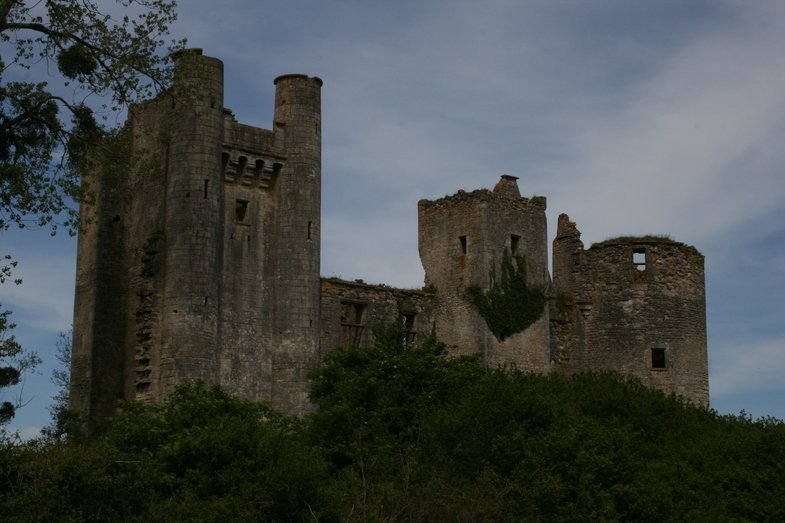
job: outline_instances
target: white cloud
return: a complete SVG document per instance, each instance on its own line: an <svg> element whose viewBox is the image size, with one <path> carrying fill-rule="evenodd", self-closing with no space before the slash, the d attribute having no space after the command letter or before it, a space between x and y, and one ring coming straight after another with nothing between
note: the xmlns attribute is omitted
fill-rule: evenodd
<svg viewBox="0 0 785 523"><path fill-rule="evenodd" d="M691 43L663 62L649 77L635 85L619 86L628 93L628 103L614 111L592 115L590 122L580 122L573 161L559 169L559 182L567 181L570 191L552 187L563 207L571 211L592 242L619 232L664 232L695 241L716 236L785 203L785 185L780 182L783 154L774 152L785 138L785 55L780 51L785 45L785 26L758 19L756 24L716 28L706 34L697 34ZM762 166L763 157L773 162Z"/></svg>
<svg viewBox="0 0 785 523"><path fill-rule="evenodd" d="M55 248L50 248L46 242L34 242L21 245L12 252L20 263L14 272L14 277L23 278L23 283L18 286L6 283L1 287L3 308L11 309L14 314L12 320L21 327L57 333L68 331L72 322L75 278L75 250L68 240L46 238L53 243Z"/></svg>
<svg viewBox="0 0 785 523"><path fill-rule="evenodd" d="M732 342L724 341L713 345L710 357L711 372L710 377L710 392L712 397L725 398L733 395L758 391L767 391L778 390L785 396L785 385L782 380L785 375L785 338L755 341L751 340L736 340Z"/></svg>

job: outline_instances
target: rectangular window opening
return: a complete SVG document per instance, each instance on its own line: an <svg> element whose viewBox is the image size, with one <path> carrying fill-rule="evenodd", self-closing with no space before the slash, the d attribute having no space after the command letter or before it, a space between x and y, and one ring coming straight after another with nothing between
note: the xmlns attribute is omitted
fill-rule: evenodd
<svg viewBox="0 0 785 523"><path fill-rule="evenodd" d="M408 349L414 342L416 335L414 328L416 313L403 313L403 320L404 334L402 342L404 349Z"/></svg>
<svg viewBox="0 0 785 523"><path fill-rule="evenodd" d="M310 240L311 238L312 223L313 222L309 221L307 223L307 239Z"/></svg>
<svg viewBox="0 0 785 523"><path fill-rule="evenodd" d="M512 234L510 237L510 251L512 256L516 256L519 254L518 252L521 236L519 235Z"/></svg>
<svg viewBox="0 0 785 523"><path fill-rule="evenodd" d="M245 223L247 219L248 201L237 199L236 202L235 209L236 221L239 223Z"/></svg>
<svg viewBox="0 0 785 523"><path fill-rule="evenodd" d="M205 178L204 183L204 187L203 198L207 200L208 194L209 180Z"/></svg>
<svg viewBox="0 0 785 523"><path fill-rule="evenodd" d="M666 369L666 356L664 348L651 348L651 365L652 369Z"/></svg>
<svg viewBox="0 0 785 523"><path fill-rule="evenodd" d="M468 247L467 242L467 236L460 236L459 238L461 249L461 254L465 255L466 254L467 254Z"/></svg>
<svg viewBox="0 0 785 523"><path fill-rule="evenodd" d="M643 249L634 249L633 252L633 264L636 270L643 272L647 271L646 270L646 251Z"/></svg>
<svg viewBox="0 0 785 523"><path fill-rule="evenodd" d="M645 283L649 280L650 274L647 265L647 253L644 249L640 248L638 249L634 249L632 254L633 278L635 283Z"/></svg>
<svg viewBox="0 0 785 523"><path fill-rule="evenodd" d="M342 346L347 347L351 346L355 347L359 347L361 343L364 330L364 316L366 307L366 303L352 302L343 302L341 305L341 316L340 320L341 326L341 340Z"/></svg>

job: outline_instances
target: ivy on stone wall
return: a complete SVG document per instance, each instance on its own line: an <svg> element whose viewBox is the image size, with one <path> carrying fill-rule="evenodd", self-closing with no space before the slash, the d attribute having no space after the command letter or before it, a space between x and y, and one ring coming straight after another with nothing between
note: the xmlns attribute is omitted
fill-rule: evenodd
<svg viewBox="0 0 785 523"><path fill-rule="evenodd" d="M511 335L525 330L542 316L546 302L544 288L540 286L529 286L526 282L526 268L525 259L521 256L511 256L509 251L505 248L501 263L501 275L497 277L495 267L490 270L490 286L486 291L475 285L468 289L469 296L490 329L497 339L501 341Z"/></svg>

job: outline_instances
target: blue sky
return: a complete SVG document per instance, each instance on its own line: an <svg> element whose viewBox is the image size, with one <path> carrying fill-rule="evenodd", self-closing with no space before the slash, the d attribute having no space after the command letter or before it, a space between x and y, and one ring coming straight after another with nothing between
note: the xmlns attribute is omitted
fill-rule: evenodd
<svg viewBox="0 0 785 523"><path fill-rule="evenodd" d="M322 274L418 288L424 278L417 252L416 200L493 185L504 172L518 176L522 194L547 196L551 240L558 214L565 211L579 226L586 245L622 234L662 233L697 247L706 257L711 404L721 413L785 416L785 69L785 4L773 1L511 1L240 1L182 0L173 34L225 62L225 103L243 123L270 128L275 76L301 72L323 78L323 149ZM2 251L16 255L23 286L0 288L0 301L15 310L18 338L45 358L40 375L28 377L21 395L29 402L12 425L28 434L47 422L46 408L54 391L48 384L57 334L70 328L76 240L27 231L2 233Z"/></svg>

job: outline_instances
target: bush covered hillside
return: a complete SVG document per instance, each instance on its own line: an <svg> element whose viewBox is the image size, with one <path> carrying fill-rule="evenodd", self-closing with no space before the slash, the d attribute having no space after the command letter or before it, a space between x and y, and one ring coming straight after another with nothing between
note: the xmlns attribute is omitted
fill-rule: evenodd
<svg viewBox="0 0 785 523"><path fill-rule="evenodd" d="M572 377L526 374L513 369L487 370L475 358L446 359L441 345L434 341L403 351L399 332L380 332L372 349L337 349L313 377L312 400L320 409L302 421L273 413L267 406L233 398L219 389L192 384L182 387L163 406L128 405L101 433L83 439L74 434L67 443L40 441L19 444L7 438L0 451L0 510L7 521L69 520L180 521L615 521L785 521L785 423L774 419L752 420L745 415L721 416L643 387L636 381L610 374L583 374Z"/></svg>

